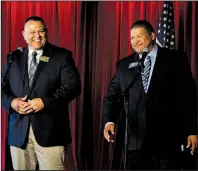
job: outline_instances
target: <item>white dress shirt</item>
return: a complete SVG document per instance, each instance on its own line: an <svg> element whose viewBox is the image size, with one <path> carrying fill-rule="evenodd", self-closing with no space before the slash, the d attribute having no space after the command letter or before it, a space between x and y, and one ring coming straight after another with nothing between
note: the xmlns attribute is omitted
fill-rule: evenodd
<svg viewBox="0 0 198 171"><path fill-rule="evenodd" d="M32 56L33 58L32 53L35 51L37 52L36 61L37 59L37 64L39 64L39 59L40 57L43 53L43 49L40 50L34 50L30 47L27 48L29 49L28 56L28 71L29 71L31 60L32 62Z"/></svg>

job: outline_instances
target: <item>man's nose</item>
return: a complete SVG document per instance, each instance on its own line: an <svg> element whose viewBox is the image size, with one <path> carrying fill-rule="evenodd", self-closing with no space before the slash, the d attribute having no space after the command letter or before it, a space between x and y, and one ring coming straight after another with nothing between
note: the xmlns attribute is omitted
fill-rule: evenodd
<svg viewBox="0 0 198 171"><path fill-rule="evenodd" d="M36 32L35 33L35 37L40 37L40 32L38 31Z"/></svg>
<svg viewBox="0 0 198 171"><path fill-rule="evenodd" d="M136 40L135 38L135 43L136 45L139 41L138 37Z"/></svg>

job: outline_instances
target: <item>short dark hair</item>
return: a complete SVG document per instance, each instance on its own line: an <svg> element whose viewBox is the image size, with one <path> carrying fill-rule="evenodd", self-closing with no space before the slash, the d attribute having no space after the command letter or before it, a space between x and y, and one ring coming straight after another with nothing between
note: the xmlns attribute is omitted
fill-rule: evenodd
<svg viewBox="0 0 198 171"><path fill-rule="evenodd" d="M151 35L152 32L154 32L154 30L152 26L148 21L144 20L139 20L135 22L131 27L131 29L139 27L141 27L145 28L150 35Z"/></svg>
<svg viewBox="0 0 198 171"><path fill-rule="evenodd" d="M38 16L30 16L32 17L28 17L25 21L25 25L28 21L32 20L35 21L39 21L43 23L46 28L46 25L44 20L42 20L44 19Z"/></svg>

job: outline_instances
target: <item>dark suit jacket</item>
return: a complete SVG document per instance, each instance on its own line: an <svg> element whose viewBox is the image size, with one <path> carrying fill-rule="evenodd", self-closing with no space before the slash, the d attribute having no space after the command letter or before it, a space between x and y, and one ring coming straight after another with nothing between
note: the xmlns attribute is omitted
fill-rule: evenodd
<svg viewBox="0 0 198 171"><path fill-rule="evenodd" d="M165 152L171 148L180 147L181 141L185 139L185 144L188 135L197 135L197 130L196 91L196 87L187 58L184 53L173 50L164 49L159 47L155 64L151 80L148 91L146 95L145 113L146 119L146 137L145 142L151 150L164 150ZM116 100L117 95L123 93L127 87L134 78L138 71L138 67L128 69L130 63L138 61L138 55L135 53L130 56L118 61L115 74L111 82L110 87L104 99L103 108L103 113L104 125L108 122L112 122L116 123L118 116L116 113L118 106ZM129 92L129 115L133 117L138 99L139 101L140 93L137 85L135 81Z"/></svg>
<svg viewBox="0 0 198 171"><path fill-rule="evenodd" d="M81 87L80 78L72 56L72 52L68 50L46 43L42 56L50 57L48 62L40 61L37 68L31 88L29 88L28 81L27 63L28 55L28 48L24 48L22 53L18 56L14 57L9 74L8 79L4 79L6 83L2 90L2 104L9 114L10 118L9 125L8 144L14 146L19 147L23 147L27 139L29 125L30 121L38 144L45 147L50 146L65 145L71 142L71 138L69 120L68 103L81 93ZM22 115L11 109L11 103L14 98L23 97L28 94L28 99L41 98L44 104L44 109L34 114ZM4 72L6 72L6 68Z"/></svg>

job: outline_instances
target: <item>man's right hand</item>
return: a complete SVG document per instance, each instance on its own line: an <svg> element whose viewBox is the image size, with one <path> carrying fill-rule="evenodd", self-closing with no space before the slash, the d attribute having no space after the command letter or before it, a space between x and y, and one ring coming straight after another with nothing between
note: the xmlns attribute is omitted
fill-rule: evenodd
<svg viewBox="0 0 198 171"><path fill-rule="evenodd" d="M27 95L21 98L17 98L13 99L11 103L11 107L16 111L21 114L26 114L26 111L24 109L28 106L28 102L26 102L27 98Z"/></svg>
<svg viewBox="0 0 198 171"><path fill-rule="evenodd" d="M113 142L112 138L110 141L110 136L109 133L113 135L114 135L114 133L115 125L113 124L107 124L104 128L104 135L105 139L109 142L111 142L109 141Z"/></svg>

